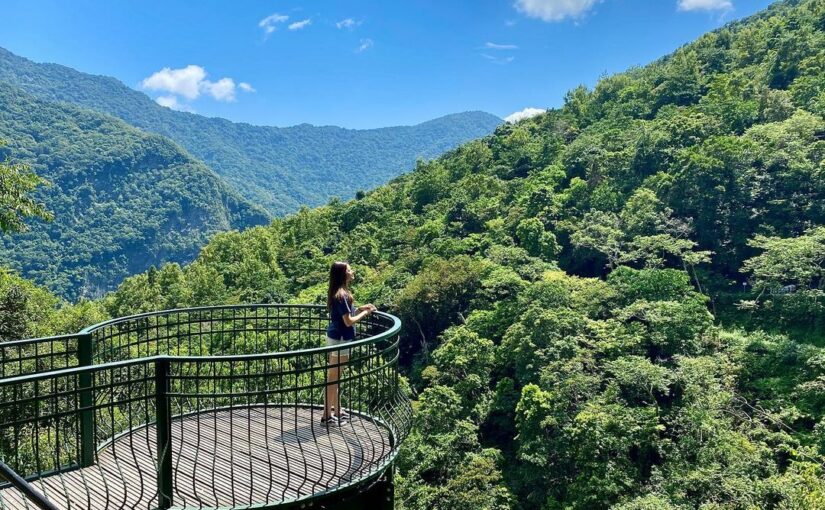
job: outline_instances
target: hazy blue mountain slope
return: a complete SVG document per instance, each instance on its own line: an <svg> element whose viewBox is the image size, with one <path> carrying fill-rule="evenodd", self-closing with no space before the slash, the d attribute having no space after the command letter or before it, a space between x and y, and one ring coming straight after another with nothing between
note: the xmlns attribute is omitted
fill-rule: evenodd
<svg viewBox="0 0 825 510"><path fill-rule="evenodd" d="M465 142L491 133L502 120L484 112L467 112L450 115L417 125L364 130L353 130L330 126L319 127L306 124L284 128L257 126L170 110L157 104L144 94L130 88L113 78L86 74L61 65L35 63L0 48L0 81L9 82L42 99L69 102L116 116L137 127L170 137L229 181L246 197L277 215L292 211L303 205L316 205L326 202L331 195L349 199L359 189L374 187L411 168L418 158L432 158Z"/></svg>
<svg viewBox="0 0 825 510"><path fill-rule="evenodd" d="M268 222L268 216L265 211L249 203L206 166L194 159L173 142L161 136L140 131L113 117L63 103L44 102L6 84L0 84L0 138L9 144L0 151L0 158L30 165L34 171L51 182L52 186L37 191L56 219L50 223L32 222L30 232L0 237L0 265L17 269L25 276L48 286L66 297L98 295L119 283L125 277L166 261L190 261L212 233Z"/></svg>

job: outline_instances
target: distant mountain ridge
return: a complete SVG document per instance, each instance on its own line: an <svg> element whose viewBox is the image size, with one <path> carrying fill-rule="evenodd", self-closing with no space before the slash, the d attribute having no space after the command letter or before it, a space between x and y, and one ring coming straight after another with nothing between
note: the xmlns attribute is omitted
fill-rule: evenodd
<svg viewBox="0 0 825 510"><path fill-rule="evenodd" d="M87 74L61 65L35 63L0 48L0 81L8 82L41 99L68 102L115 116L139 128L169 137L205 163L239 190L243 196L277 215L296 210L303 205L312 206L324 203L332 196L350 198L358 189L367 189L383 183L412 167L418 158L430 159L467 141L490 134L503 121L496 116L479 111L453 114L416 125L363 130L304 124L283 128L252 125L176 111L160 106L145 94L130 88L114 78Z"/></svg>
<svg viewBox="0 0 825 510"><path fill-rule="evenodd" d="M192 259L211 235L217 232L263 224L269 221L268 212L248 202L211 170L165 137L139 130L114 117L68 104L43 101L5 83L0 83L0 138L9 144L0 151L0 159L29 165L39 175L49 180L52 185L37 191L39 197L54 214L54 221L49 223L32 221L30 232L0 236L0 259L4 267L9 267L69 298L97 296L114 287L125 277L165 262L186 262Z"/></svg>

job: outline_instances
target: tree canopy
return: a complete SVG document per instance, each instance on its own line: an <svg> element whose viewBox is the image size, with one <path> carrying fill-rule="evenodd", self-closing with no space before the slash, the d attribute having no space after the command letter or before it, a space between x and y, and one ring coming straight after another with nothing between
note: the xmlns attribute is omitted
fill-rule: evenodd
<svg viewBox="0 0 825 510"><path fill-rule="evenodd" d="M825 507L825 346L821 307L824 207L825 105L825 4L818 0L781 1L760 14L711 33L648 66L601 79L592 91L582 87L569 92L562 108L496 130L493 135L469 143L351 201L298 211L263 227L216 235L190 265L167 264L131 278L94 305L111 315L218 302L282 301L323 303L329 264L348 259L356 269L355 297L403 318L401 364L415 399L415 424L398 461L396 498L401 509L505 508L528 509L801 509Z"/></svg>
<svg viewBox="0 0 825 510"><path fill-rule="evenodd" d="M51 219L51 215L43 204L34 199L31 194L37 187L49 183L29 170L26 165L16 163L0 162L0 231L5 233L25 231L28 227L24 222L26 218L38 218L46 220ZM0 150L4 146L4 142L0 139Z"/></svg>

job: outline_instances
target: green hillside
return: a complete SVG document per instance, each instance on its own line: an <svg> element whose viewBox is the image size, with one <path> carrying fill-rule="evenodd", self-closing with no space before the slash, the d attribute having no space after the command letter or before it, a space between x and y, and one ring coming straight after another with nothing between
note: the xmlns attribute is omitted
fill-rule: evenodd
<svg viewBox="0 0 825 510"><path fill-rule="evenodd" d="M216 235L189 266L170 264L127 279L117 290L98 302L60 309L46 323L200 304L268 301L323 302L330 262L349 259L357 273L356 299L399 315L403 322L401 362L416 400L414 430L405 443L396 470L396 498L400 509L505 509L728 510L825 508L825 118L825 2L820 0L779 2L763 13L714 32L645 67L604 78L592 91L582 87L568 93L563 108L513 125L506 125L354 200L298 212L268 226Z"/></svg>
<svg viewBox="0 0 825 510"><path fill-rule="evenodd" d="M216 236L186 269L173 265L129 279L101 304L111 314L203 303L271 300L322 301L329 262L339 258L353 261L360 279L355 296L398 314L404 322L405 366L417 395L416 424L398 468L398 498L403 508L682 509L825 508L825 354L823 328L825 157L825 3L807 1L777 4L763 14L708 35L649 66L602 79L594 90L571 90L562 109L496 131L494 136L469 143L358 200L294 214L267 227Z"/></svg>
<svg viewBox="0 0 825 510"><path fill-rule="evenodd" d="M53 222L32 221L28 232L0 237L0 258L3 264L67 297L98 296L117 285L123 278L164 262L191 260L210 236L216 232L265 223L269 218L264 211L248 203L205 166L163 137L144 133L112 117L65 104L43 102L8 85L0 84L0 139L8 143L0 152L0 159L28 164L35 173L51 182L51 186L40 189L38 197L55 217Z"/></svg>
<svg viewBox="0 0 825 510"><path fill-rule="evenodd" d="M44 100L69 102L116 116L137 127L169 137L212 168L240 191L243 196L277 215L297 210L302 205L321 205L333 196L350 199L358 189L368 189L386 182L412 166L418 158L431 159L461 143L491 133L502 121L493 115L481 112L468 112L449 115L417 125L364 130L354 130L331 126L314 126L307 124L284 128L257 126L170 110L157 104L144 94L130 88L113 78L86 74L60 65L35 63L0 48L0 82L6 81Z"/></svg>

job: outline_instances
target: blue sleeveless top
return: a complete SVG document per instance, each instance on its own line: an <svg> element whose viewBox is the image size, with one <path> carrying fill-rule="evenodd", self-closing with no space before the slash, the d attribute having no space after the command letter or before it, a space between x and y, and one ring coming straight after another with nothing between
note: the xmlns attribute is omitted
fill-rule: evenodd
<svg viewBox="0 0 825 510"><path fill-rule="evenodd" d="M354 312L352 306L348 300L334 299L330 311L330 322L327 331L327 337L337 340L355 340L355 326L346 326L343 320L343 315L348 315L352 316Z"/></svg>

